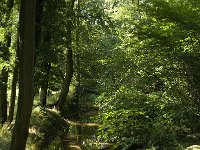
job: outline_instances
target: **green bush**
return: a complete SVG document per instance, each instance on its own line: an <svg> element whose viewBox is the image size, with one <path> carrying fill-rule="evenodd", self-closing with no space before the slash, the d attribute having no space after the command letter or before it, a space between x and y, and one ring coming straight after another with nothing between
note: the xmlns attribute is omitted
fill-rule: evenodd
<svg viewBox="0 0 200 150"><path fill-rule="evenodd" d="M101 95L96 103L104 107L100 107L101 112L97 119L102 125L98 131L99 139L108 142L113 142L124 149L130 149L135 146L135 147L139 146L145 148L150 148L154 147L157 149L164 149L166 148L175 149L184 142L192 143L196 142L197 137L192 139L187 136L195 132L192 131L192 127L197 126L198 122L191 124L193 123L190 117L192 117L193 113L189 115L184 115L187 111L176 104L171 102L171 100L167 97L165 93L156 92L148 94L143 93L135 90L123 87L111 96Z"/></svg>

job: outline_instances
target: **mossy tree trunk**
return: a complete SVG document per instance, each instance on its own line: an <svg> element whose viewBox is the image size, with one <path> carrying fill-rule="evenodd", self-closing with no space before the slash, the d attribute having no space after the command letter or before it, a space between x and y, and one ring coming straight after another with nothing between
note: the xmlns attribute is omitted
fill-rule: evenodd
<svg viewBox="0 0 200 150"><path fill-rule="evenodd" d="M25 150L28 133L30 119L32 110L33 102L33 94L34 96L33 88L33 84L34 64L34 60L35 38L35 0L21 0L20 11L19 29L20 39L20 43L19 64L19 95L17 112L15 124L11 142L10 146L10 150Z"/></svg>

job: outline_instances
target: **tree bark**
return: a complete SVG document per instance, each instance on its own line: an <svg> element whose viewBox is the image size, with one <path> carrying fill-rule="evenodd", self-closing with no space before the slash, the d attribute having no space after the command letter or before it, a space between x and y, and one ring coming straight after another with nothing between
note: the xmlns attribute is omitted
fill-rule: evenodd
<svg viewBox="0 0 200 150"><path fill-rule="evenodd" d="M68 49L67 54L67 61L66 70L66 74L63 81L61 92L59 96L58 101L57 100L56 106L58 106L59 110L62 110L62 108L66 100L67 95L68 95L70 83L71 83L71 80L73 76L73 63L72 54L72 50L70 49Z"/></svg>
<svg viewBox="0 0 200 150"><path fill-rule="evenodd" d="M7 118L7 88L8 76L8 72L6 68L5 67L2 69L1 76L0 91L0 118L1 124L4 124L6 122Z"/></svg>
<svg viewBox="0 0 200 150"><path fill-rule="evenodd" d="M19 27L20 41L19 67L19 95L17 112L15 124L11 142L10 146L10 150L25 150L28 133L30 119L32 110L33 102L33 84L34 64L34 60L35 38L35 0L21 0Z"/></svg>
<svg viewBox="0 0 200 150"><path fill-rule="evenodd" d="M66 45L67 43L66 49L67 47L66 60L66 73L63 82L61 92L58 99L56 103L56 106L61 110L66 100L67 94L68 96L69 88L73 75L73 63L72 42L72 29L73 25L72 21L73 13L74 4L75 0L71 0L67 2L68 9L67 16L68 14L67 23L67 38Z"/></svg>

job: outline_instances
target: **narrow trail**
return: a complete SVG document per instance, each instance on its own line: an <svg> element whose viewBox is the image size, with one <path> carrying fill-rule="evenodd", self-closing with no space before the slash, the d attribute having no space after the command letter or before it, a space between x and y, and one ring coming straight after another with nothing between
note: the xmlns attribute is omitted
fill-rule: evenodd
<svg viewBox="0 0 200 150"><path fill-rule="evenodd" d="M97 130L100 125L93 122L87 122L90 121L90 117L91 117L97 114L97 112L93 112L91 113L87 113L87 115L82 116L79 121L75 121L65 120L70 124L71 130L68 135L67 134L66 140L68 143L67 149L70 150L82 150L87 149L85 143L89 141L91 141L91 142L96 140L95 135L96 130Z"/></svg>
<svg viewBox="0 0 200 150"><path fill-rule="evenodd" d="M96 148L98 147L112 147L113 145L114 144L99 142L97 140L96 133L97 129L102 125L93 122L91 118L97 115L98 115L98 108L87 103L87 104L82 105L81 108L82 111L78 120L71 120L65 119L65 120L69 125L70 123L70 130L68 134L69 135L63 135L62 137L63 149L66 150L97 150L102 148Z"/></svg>

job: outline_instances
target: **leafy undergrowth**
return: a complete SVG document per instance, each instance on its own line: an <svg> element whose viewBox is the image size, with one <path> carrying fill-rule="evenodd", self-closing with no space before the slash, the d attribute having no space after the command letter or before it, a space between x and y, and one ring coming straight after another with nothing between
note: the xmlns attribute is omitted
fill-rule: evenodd
<svg viewBox="0 0 200 150"><path fill-rule="evenodd" d="M200 122L197 118L197 112L191 112L183 106L175 104L170 102L164 94L157 93L147 94L140 92L134 91L134 89L129 89L123 88L116 92L112 97L102 95L99 98L97 103L100 107L100 115L97 116L97 121L102 125L98 131L98 140L110 143L115 143L115 149L131 150L138 149L173 150L180 150L185 148L191 145L199 144L200 134L199 126Z"/></svg>
<svg viewBox="0 0 200 150"><path fill-rule="evenodd" d="M50 149L48 148L53 149L56 145L56 141L58 146L59 144L60 146L59 139L60 141L59 136L64 133L68 131L69 126L65 120L61 117L60 116L56 110L44 109L40 107L36 107L33 111L30 123L29 134L29 136L27 142L27 150L31 150ZM8 126L8 124L5 124L0 130L0 150L8 150L10 145L11 139L11 133L13 130L14 125L13 123Z"/></svg>
<svg viewBox="0 0 200 150"><path fill-rule="evenodd" d="M1 126L0 133L0 150L8 150L10 145L11 137L11 132L7 129L9 129L7 124L5 124L2 128Z"/></svg>

